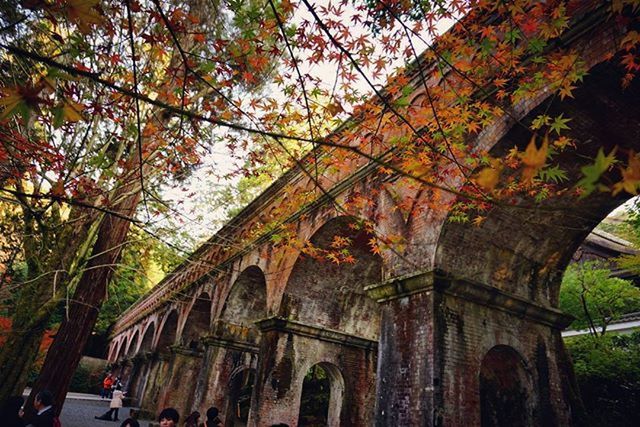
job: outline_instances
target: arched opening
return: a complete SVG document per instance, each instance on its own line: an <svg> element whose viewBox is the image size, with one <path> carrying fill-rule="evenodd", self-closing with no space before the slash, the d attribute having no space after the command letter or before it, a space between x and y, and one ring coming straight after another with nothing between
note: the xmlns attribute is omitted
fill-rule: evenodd
<svg viewBox="0 0 640 427"><path fill-rule="evenodd" d="M130 340L129 347L127 352L127 356L128 358L132 358L136 353L139 337L139 333L140 332L136 331Z"/></svg>
<svg viewBox="0 0 640 427"><path fill-rule="evenodd" d="M178 321L178 313L176 309L173 309L168 315L160 333L157 346L158 351L167 351L169 347L175 344L177 331Z"/></svg>
<svg viewBox="0 0 640 427"><path fill-rule="evenodd" d="M530 382L526 372L522 358L515 350L507 346L500 345L493 348L487 353L482 361L479 381L480 389L481 427L521 427L534 425L533 418L533 407L531 403Z"/></svg>
<svg viewBox="0 0 640 427"><path fill-rule="evenodd" d="M522 153L531 141L530 123L544 113L550 117L571 117L571 129L566 131L566 136L575 142L575 147L561 150L547 160L564 172L567 178L541 201L523 191L497 203L481 213L481 221L473 225L444 220L439 237L433 266L443 286L458 286L458 290L477 299L472 302L456 302L450 305L464 313L459 319L442 318L448 325L445 338L449 344L455 337L459 346L449 345L446 350L452 354L480 345L464 328L465 324L482 324L487 336L499 337L516 331L521 342L528 343L521 349L531 363L532 386L538 412L538 425L569 424L582 407L570 367L570 361L559 335L566 322L557 312L562 276L573 255L594 227L613 210L630 197L624 192L594 191L589 194L578 194L576 187L584 187L585 167L592 166L599 153L626 153L620 159L638 150L640 138L640 117L637 100L640 95L640 85L637 81L624 91L620 87L620 74L611 64L602 64L592 68L573 98L562 100L552 97L535 108L487 150L493 158L505 158L515 145ZM621 181L621 167L605 167L597 182L609 186ZM448 372L464 372L464 368L445 355L444 376ZM503 171L500 185L504 185L523 171L519 170ZM497 294L505 301L522 301L529 307L518 310L498 301ZM533 309L546 313L548 324L530 315ZM482 300L476 291L485 291L492 297ZM450 382L462 387L464 382L452 376ZM460 305L474 304L474 309L460 310ZM501 317L501 310L511 311L510 318ZM455 402L459 406L465 403L460 399ZM488 301L494 308L481 304ZM483 411L483 421L489 415Z"/></svg>
<svg viewBox="0 0 640 427"><path fill-rule="evenodd" d="M446 274L493 286L544 305L557 306L559 287L563 273L576 250L595 226L599 223L614 209L631 196L623 191L615 195L597 190L583 198L575 191L563 191L558 195L551 195L542 202L537 202L526 194L511 197L508 203L495 204L489 211L482 213L482 221L475 225L446 221L440 234L434 267ZM583 84L576 90L574 98L561 101L555 97L543 102L520 121L526 126L514 125L488 152L494 158L504 158L515 145L522 152L531 140L531 132L527 125L543 113L551 117L571 117L571 129L565 134L576 143L574 149L568 148L554 155L551 162L566 173L566 179L559 187L573 190L584 176L583 168L592 164L600 151L604 153L638 151L640 138L640 117L637 100L640 95L640 82L635 82L625 90L621 90L619 70L610 64L601 64L591 69ZM611 184L620 181L620 168L609 167L598 181ZM510 173L503 173L502 180L508 182Z"/></svg>
<svg viewBox="0 0 640 427"><path fill-rule="evenodd" d="M220 318L227 322L246 327L255 328L254 322L266 316L266 282L264 274L260 268L256 266L250 266L241 272L233 285L231 290L224 304Z"/></svg>
<svg viewBox="0 0 640 427"><path fill-rule="evenodd" d="M229 403L230 407L228 411L227 424L234 426L246 426L249 416L251 404L251 398L255 382L255 370L250 368L239 370L232 375L229 384Z"/></svg>
<svg viewBox="0 0 640 427"><path fill-rule="evenodd" d="M126 353L128 341L126 338L123 338L117 353L116 362L125 358L127 353Z"/></svg>
<svg viewBox="0 0 640 427"><path fill-rule="evenodd" d="M189 313L182 333L182 337L181 341L184 345L193 350L198 350L200 347L200 338L209 332L211 311L211 297L206 293L201 293L196 299Z"/></svg>
<svg viewBox="0 0 640 427"><path fill-rule="evenodd" d="M320 363L311 367L304 378L302 389L298 426L339 426L345 387L343 378L338 368L332 364L324 363Z"/></svg>
<svg viewBox="0 0 640 427"><path fill-rule="evenodd" d="M143 337L142 342L140 346L140 352L150 352L153 348L153 342L155 331L155 322L151 322L147 327Z"/></svg>
<svg viewBox="0 0 640 427"><path fill-rule="evenodd" d="M280 308L280 316L312 325L333 329L373 340L378 340L379 322L379 305L365 295L364 287L382 281L382 258L370 250L369 243L374 237L362 228L355 219L348 217L338 217L327 222L313 235L310 241L316 256L312 256L301 254L294 264ZM337 252L341 253L337 259L332 258Z"/></svg>

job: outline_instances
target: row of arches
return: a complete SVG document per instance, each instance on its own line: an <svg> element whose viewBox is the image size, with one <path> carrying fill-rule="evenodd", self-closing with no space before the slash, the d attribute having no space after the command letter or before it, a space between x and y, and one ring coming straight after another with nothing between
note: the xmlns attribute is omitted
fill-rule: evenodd
<svg viewBox="0 0 640 427"><path fill-rule="evenodd" d="M364 231L351 229L349 218L337 218L328 222L312 237L311 242L319 248L329 248L338 236L347 236L351 241L350 250L356 255L357 263L345 266L323 262L314 257L301 255L295 262L283 293L281 303L275 312L277 316L377 341L380 327L378 303L364 297L364 285L382 281L382 260L368 249L367 242L371 237ZM249 329L253 336L260 336L261 332L255 321L269 316L266 279L262 270L256 265L245 268L238 276L221 303L210 297L213 291L199 293L183 311L174 306L168 311L114 344L115 361L149 351L163 351L176 344L194 350L202 350L200 338L213 332L212 314L217 306L219 313L214 320ZM501 345L490 350L482 361L478 375L478 391L482 426L534 425L535 404L532 399L534 384L526 368L526 359L509 347ZM344 368L319 358L307 371L298 389L299 412L296 425L339 425L342 411L349 400L346 394ZM252 404L251 399L256 382L258 363L237 366L223 386L226 396L227 414L235 425L241 425L247 421ZM156 323L160 325L156 334ZM260 345L257 339L253 344Z"/></svg>
<svg viewBox="0 0 640 427"><path fill-rule="evenodd" d="M336 248L336 241L341 242L339 249L349 254L353 261L348 263L332 263L322 255L301 253L294 262L286 284L280 287L282 294L279 306L269 311L267 281L261 268L255 265L247 266L237 277L229 288L198 290L199 295L193 299L188 310L181 310L179 305L174 305L161 316L150 320L147 325L113 342L111 361L131 359L137 354L148 352L165 352L173 345L197 352L210 351L202 344L211 336L215 346L220 346L219 337L229 341L229 331L243 330L241 339L262 353L261 342L262 331L255 321L272 316L294 322L317 331L327 330L373 342L377 341L379 328L379 305L365 295L365 286L382 281L382 258L371 251L368 243L373 237L355 223L352 217L339 217L328 221L317 230L310 239L310 245L323 255ZM332 420L331 425L339 425L340 415L345 387L341 368L323 359L322 353L319 349L317 360L305 360L305 364L311 364L311 378L303 381L307 372L288 373L294 378L289 391L302 405L301 420L309 418L309 411L317 412L313 404L317 399L306 397L314 392L327 394L321 410L323 419ZM218 377L225 377L223 387L217 379L216 387L226 389L226 416L235 419L236 425L246 420L259 363L255 357L249 358L229 350L214 350L211 356L204 355L211 365L202 370L218 370ZM367 375L375 376L375 361L370 361ZM214 388L204 379L198 379L200 388ZM339 345L331 344L333 353L340 352ZM282 375L282 369L274 373L266 373L272 376ZM210 294L221 297L211 299ZM331 386L323 383L331 380Z"/></svg>

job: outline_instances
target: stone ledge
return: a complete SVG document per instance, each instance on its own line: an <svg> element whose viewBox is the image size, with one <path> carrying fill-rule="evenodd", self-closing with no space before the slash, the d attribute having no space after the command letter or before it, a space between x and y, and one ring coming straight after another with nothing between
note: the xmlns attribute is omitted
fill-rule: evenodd
<svg viewBox="0 0 640 427"><path fill-rule="evenodd" d="M386 302L410 296L421 292L434 291L506 312L521 318L527 318L535 322L543 324L559 329L563 329L571 323L573 317L564 313L558 309L550 307L546 307L520 297L487 285L462 279L456 279L449 277L442 273L431 270L421 272L415 275L402 276L377 284L365 287L368 296L380 303Z"/></svg>
<svg viewBox="0 0 640 427"><path fill-rule="evenodd" d="M207 346L213 346L228 349L257 354L259 351L259 346L255 344L248 342L241 341L223 337L210 336L206 336L200 340Z"/></svg>
<svg viewBox="0 0 640 427"><path fill-rule="evenodd" d="M573 316L568 315L555 308L543 306L520 297L483 284L460 279L455 279L438 276L435 280L434 287L436 291L480 305L497 309L514 315L520 318L524 318L559 329L563 329L567 326L574 320Z"/></svg>
<svg viewBox="0 0 640 427"><path fill-rule="evenodd" d="M173 345L175 346L170 346L170 349L173 354L178 354L191 357L198 358L202 358L203 356L203 352L186 347L177 345Z"/></svg>
<svg viewBox="0 0 640 427"><path fill-rule="evenodd" d="M432 269L414 274L403 276L393 278L384 282L367 286L364 289L369 297L380 303L402 298L415 294L433 289L434 279L434 273Z"/></svg>
<svg viewBox="0 0 640 427"><path fill-rule="evenodd" d="M332 343L369 350L377 350L378 342L369 339L334 330L324 328L278 317L271 317L255 322L261 332L275 331L291 333L297 335L316 339Z"/></svg>

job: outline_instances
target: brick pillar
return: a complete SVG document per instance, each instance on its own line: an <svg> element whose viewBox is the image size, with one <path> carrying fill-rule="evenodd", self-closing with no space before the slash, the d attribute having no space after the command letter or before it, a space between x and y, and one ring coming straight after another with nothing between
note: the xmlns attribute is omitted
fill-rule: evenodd
<svg viewBox="0 0 640 427"><path fill-rule="evenodd" d="M375 421L375 426L433 426L438 425L435 397L439 385L439 379L434 377L434 358L435 352L433 276L430 272L419 275L396 279L366 288L369 296L381 304L381 326L377 370Z"/></svg>
<svg viewBox="0 0 640 427"><path fill-rule="evenodd" d="M198 375L195 397L192 408L199 410L203 415L208 407L215 406L220 410L220 419L224 420L226 425L230 425L233 421L233 410L230 398L230 384L232 377L245 369L256 369L258 348L257 342L258 336L248 328L238 325L233 325L227 322L217 321L214 326L214 333L201 339L205 347L202 368Z"/></svg>
<svg viewBox="0 0 640 427"><path fill-rule="evenodd" d="M366 288L369 295L382 304L381 334L379 345L375 426L461 426L481 424L480 372L492 366L483 366L491 349L507 349L514 357L514 364L523 372L521 389L525 391L526 425L571 425L568 397L574 392L563 378L567 377L567 365L564 361L559 332L571 319L557 310L484 284L447 278L429 271L412 276L399 278Z"/></svg>
<svg viewBox="0 0 640 427"><path fill-rule="evenodd" d="M148 371L146 382L142 395L140 403L141 413L141 418L156 419L161 409L161 396L168 384L167 382L168 378L171 358L171 354L165 351L160 352L155 352L149 357L150 364Z"/></svg>
<svg viewBox="0 0 640 427"><path fill-rule="evenodd" d="M139 353L132 359L133 367L130 375L124 387L127 393L126 396L129 400L131 406L138 406L139 404L140 390L145 378L145 370L147 365L147 361L145 355Z"/></svg>
<svg viewBox="0 0 640 427"><path fill-rule="evenodd" d="M170 365L168 377L166 379L161 396L159 400L162 407L172 407L178 410L181 418L186 417L191 412L191 405L196 383L198 373L202 364L203 352L179 346L171 346L172 356L170 360Z"/></svg>
<svg viewBox="0 0 640 427"><path fill-rule="evenodd" d="M127 359L122 362L121 372L118 375L122 384L124 391L127 388L133 375L135 367L135 363L133 359Z"/></svg>

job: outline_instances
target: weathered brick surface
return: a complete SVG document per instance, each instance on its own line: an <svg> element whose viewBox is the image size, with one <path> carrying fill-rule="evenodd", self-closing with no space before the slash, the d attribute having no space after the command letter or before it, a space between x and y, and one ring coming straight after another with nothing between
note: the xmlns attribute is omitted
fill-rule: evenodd
<svg viewBox="0 0 640 427"><path fill-rule="evenodd" d="M278 423L286 423L291 426L297 425L303 383L305 375L315 364L323 364L335 367L342 377L344 385L340 404L341 410L338 419L329 419L330 426L359 426L372 425L372 409L375 399L376 350L353 347L279 331L269 331L263 335L261 354L270 355L259 362L257 385L252 399L250 425L255 426L266 426Z"/></svg>
<svg viewBox="0 0 640 427"><path fill-rule="evenodd" d="M377 402L375 408L375 425L386 426L432 425L438 416L435 412L434 401L434 345L433 296L432 292L423 292L415 295L394 300L383 304L379 350L377 389Z"/></svg>

